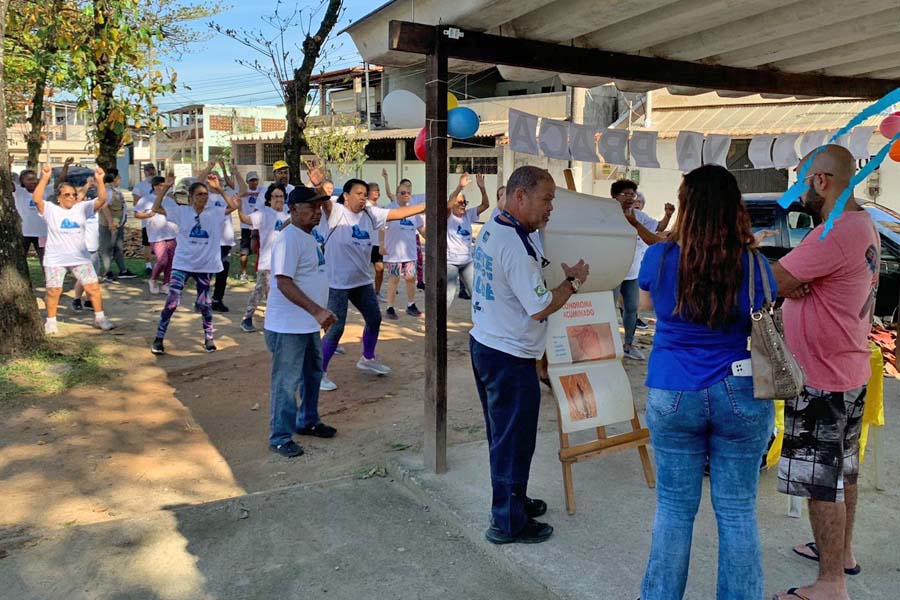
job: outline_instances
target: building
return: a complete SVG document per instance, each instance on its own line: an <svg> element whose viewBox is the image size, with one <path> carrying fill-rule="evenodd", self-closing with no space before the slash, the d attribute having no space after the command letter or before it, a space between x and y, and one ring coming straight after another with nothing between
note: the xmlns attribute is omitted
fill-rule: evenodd
<svg viewBox="0 0 900 600"><path fill-rule="evenodd" d="M46 101L44 108L44 141L40 156L40 162L54 166L62 166L66 158L72 156L77 164L89 166L95 165L95 157L89 150L87 112L78 110L76 102L58 101ZM28 153L26 137L31 127L24 119L11 125L7 128L9 152L14 158L13 171L19 171L25 168Z"/></svg>

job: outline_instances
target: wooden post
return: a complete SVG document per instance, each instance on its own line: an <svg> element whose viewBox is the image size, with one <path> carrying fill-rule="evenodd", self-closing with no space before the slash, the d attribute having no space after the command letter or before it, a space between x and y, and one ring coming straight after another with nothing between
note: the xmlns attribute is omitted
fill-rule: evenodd
<svg viewBox="0 0 900 600"><path fill-rule="evenodd" d="M424 452L425 466L436 473L444 473L447 469L446 447L447 443L447 351L446 260L448 152L447 125L448 60L444 35L439 34L434 37L434 44L426 58L426 126L427 130L426 153L426 218L428 229L425 257L425 302L426 346Z"/></svg>

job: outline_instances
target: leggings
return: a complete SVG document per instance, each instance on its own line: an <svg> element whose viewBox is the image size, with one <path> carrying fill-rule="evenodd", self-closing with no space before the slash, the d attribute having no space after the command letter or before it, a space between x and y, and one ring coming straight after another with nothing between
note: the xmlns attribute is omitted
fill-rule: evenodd
<svg viewBox="0 0 900 600"><path fill-rule="evenodd" d="M120 272L128 270L124 258L124 223L117 230L114 237L110 228L100 224L99 230L100 234L100 244L99 248L102 265L103 273L108 273L114 258Z"/></svg>
<svg viewBox="0 0 900 600"><path fill-rule="evenodd" d="M369 283L363 286L349 289L339 289L329 288L328 308L337 318L336 322L328 328L323 338L323 371L327 372L328 365L339 343L345 327L347 315L348 302L353 304L362 314L365 322L362 339L363 347L363 356L368 359L374 358L382 318L380 308L373 284Z"/></svg>
<svg viewBox="0 0 900 600"><path fill-rule="evenodd" d="M256 284L249 298L244 317L245 320L252 318L262 298L267 297L267 293L268 289L270 272L269 270L264 270L256 272Z"/></svg>
<svg viewBox="0 0 900 600"><path fill-rule="evenodd" d="M417 284L422 285L424 280L424 254L421 239L417 234L416 238L417 254L417 258L416 262L417 266Z"/></svg>
<svg viewBox="0 0 900 600"><path fill-rule="evenodd" d="M474 286L473 282L474 278L474 264L471 262L461 265L447 264L447 306L449 307L455 299L458 291L460 287L464 287L470 294Z"/></svg>
<svg viewBox="0 0 900 600"><path fill-rule="evenodd" d="M172 270L172 264L176 247L176 239L170 239L150 243L156 260L149 279L156 280L162 271L163 276L163 283L168 284L171 278Z"/></svg>
<svg viewBox="0 0 900 600"><path fill-rule="evenodd" d="M205 339L212 340L213 336L212 314L209 291L211 274L205 273L186 272L179 270L173 270L171 274L169 293L164 307L161 313L157 334L157 338L164 338L172 316L179 304L185 284L188 278L193 277L196 283L197 291L197 298L196 305L201 313Z"/></svg>
<svg viewBox="0 0 900 600"><path fill-rule="evenodd" d="M216 274L214 288L214 292L212 298L214 302L222 302L223 300L227 284L227 280L230 270L230 263L232 246L221 246L221 259L223 266L223 270Z"/></svg>
<svg viewBox="0 0 900 600"><path fill-rule="evenodd" d="M41 243L41 238L34 236L23 236L22 239L24 252L27 257L30 246L33 246L38 257L39 263L43 266L44 247Z"/></svg>

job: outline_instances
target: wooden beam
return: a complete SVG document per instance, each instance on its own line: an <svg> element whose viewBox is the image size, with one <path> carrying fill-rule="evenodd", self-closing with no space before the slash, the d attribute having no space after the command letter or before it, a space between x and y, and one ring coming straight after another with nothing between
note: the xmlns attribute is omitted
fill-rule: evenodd
<svg viewBox="0 0 900 600"><path fill-rule="evenodd" d="M447 218L448 136L447 132L448 62L445 37L431 36L431 45L426 52L426 204L427 238L425 257L425 301L426 345L424 455L425 466L437 474L447 471L447 303L446 299L447 277L446 270Z"/></svg>
<svg viewBox="0 0 900 600"><path fill-rule="evenodd" d="M495 35L460 29L452 38L446 33L454 27L445 24L434 26L394 20L390 22L390 49L427 55L440 38L445 44L450 58L580 75L656 83L661 86L678 85L723 90L791 95L878 98L900 86L900 80L826 76L814 73L788 73L774 70L741 68L626 54Z"/></svg>

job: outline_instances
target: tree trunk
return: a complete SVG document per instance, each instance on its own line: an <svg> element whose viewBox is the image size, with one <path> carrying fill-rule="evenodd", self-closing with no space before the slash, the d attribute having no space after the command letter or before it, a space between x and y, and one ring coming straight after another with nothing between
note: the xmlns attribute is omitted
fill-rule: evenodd
<svg viewBox="0 0 900 600"><path fill-rule="evenodd" d="M43 341L41 319L34 296L25 255L21 241L21 222L15 207L11 174L9 169L5 103L0 102L0 195L0 291L0 356L24 352L33 348ZM4 40L8 0L0 0L0 42ZM2 69L0 69L0 98L4 98L4 82ZM0 43L0 63L2 65L4 44Z"/></svg>
<svg viewBox="0 0 900 600"><path fill-rule="evenodd" d="M43 143L44 109L44 102L48 72L45 68L42 70L34 84L31 112L28 118L29 128L26 138L28 155L27 158L27 167L31 169L38 169L40 162L40 154Z"/></svg>
<svg viewBox="0 0 900 600"><path fill-rule="evenodd" d="M317 32L313 35L307 35L302 46L304 57L300 68L295 70L293 80L289 82L286 93L287 127L284 143L286 159L295 184L300 184L301 163L300 154L305 145L304 131L306 126L307 112L306 105L310 87L309 81L316 63L319 58L322 47L336 24L342 10L342 0L328 0L328 5Z"/></svg>
<svg viewBox="0 0 900 600"><path fill-rule="evenodd" d="M98 149L97 164L105 170L116 167L116 159L124 137L124 124L118 124L109 118L116 106L115 89L111 72L111 58L108 53L104 52L97 61L96 71L94 75L94 89L99 94L94 96L97 100L94 116L94 125L96 129L96 138ZM94 9L95 13L93 31L95 39L102 40L109 37L108 28L112 27L114 22L112 12L108 2L104 0L94 0ZM102 20L97 18L97 14L103 14Z"/></svg>

